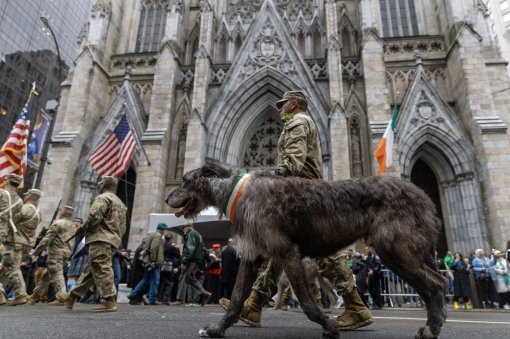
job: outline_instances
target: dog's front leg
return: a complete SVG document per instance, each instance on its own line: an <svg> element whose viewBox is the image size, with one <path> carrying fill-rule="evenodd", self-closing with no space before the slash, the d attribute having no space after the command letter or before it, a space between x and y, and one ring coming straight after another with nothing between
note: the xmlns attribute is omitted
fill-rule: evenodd
<svg viewBox="0 0 510 339"><path fill-rule="evenodd" d="M199 335L203 337L224 337L226 329L230 327L239 320L244 302L248 297L257 276L258 269L262 263L261 259L254 261L249 261L241 259L240 265L230 302L230 306L225 314L219 323L210 325L203 328L199 331Z"/></svg>
<svg viewBox="0 0 510 339"><path fill-rule="evenodd" d="M339 338L339 332L334 321L330 319L321 311L317 305L308 280L308 278L304 272L304 266L303 266L299 250L295 247L288 251L290 253L283 258L283 266L291 285L295 292L303 311L309 319L319 324L323 327L323 338Z"/></svg>

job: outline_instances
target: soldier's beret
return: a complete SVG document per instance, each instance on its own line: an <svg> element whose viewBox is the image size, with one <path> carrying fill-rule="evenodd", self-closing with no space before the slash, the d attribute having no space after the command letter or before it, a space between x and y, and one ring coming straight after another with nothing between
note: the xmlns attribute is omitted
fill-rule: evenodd
<svg viewBox="0 0 510 339"><path fill-rule="evenodd" d="M41 196L42 192L40 190L36 189L29 189L24 195L30 194L35 197L39 198Z"/></svg>
<svg viewBox="0 0 510 339"><path fill-rule="evenodd" d="M17 186L20 185L24 178L18 175L13 173L11 173L7 175L6 178L10 183Z"/></svg>
<svg viewBox="0 0 510 339"><path fill-rule="evenodd" d="M102 176L98 184L102 184L108 186L117 186L118 182L118 180L116 177L110 176Z"/></svg>
<svg viewBox="0 0 510 339"><path fill-rule="evenodd" d="M304 91L300 90L295 90L297 91L291 91L285 92L281 100L277 101L276 104L277 108L281 108L286 101L293 99L299 100L307 104L308 102L308 98Z"/></svg>
<svg viewBox="0 0 510 339"><path fill-rule="evenodd" d="M66 214L71 215L74 213L74 207L65 205L63 209L62 214Z"/></svg>

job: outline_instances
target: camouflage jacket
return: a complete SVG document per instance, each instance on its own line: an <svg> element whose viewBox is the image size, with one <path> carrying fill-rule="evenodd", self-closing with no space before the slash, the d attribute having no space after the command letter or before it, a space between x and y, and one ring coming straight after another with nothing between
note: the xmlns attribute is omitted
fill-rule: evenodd
<svg viewBox="0 0 510 339"><path fill-rule="evenodd" d="M144 263L154 263L157 265L163 265L165 263L163 249L164 239L162 234L158 232L151 232L147 236L143 241L145 244L147 249L146 252L147 254L140 258Z"/></svg>
<svg viewBox="0 0 510 339"><path fill-rule="evenodd" d="M318 132L315 124L309 116L303 113L297 113L291 120L285 123L278 142L278 163L277 170L285 176L294 176L315 179L319 179L323 177L323 168L322 159L318 136Z"/></svg>
<svg viewBox="0 0 510 339"><path fill-rule="evenodd" d="M200 263L203 259L203 246L204 246L202 237L199 232L192 228L185 236L185 241L183 250L183 254L181 258L181 262L186 264L192 262Z"/></svg>
<svg viewBox="0 0 510 339"><path fill-rule="evenodd" d="M98 241L106 242L117 248L121 245L121 241L126 229L126 213L127 209L123 202L112 192L104 192L97 197L90 208L88 218L88 224L85 235L86 243L87 244Z"/></svg>
<svg viewBox="0 0 510 339"><path fill-rule="evenodd" d="M7 237L10 228L12 232L12 227L10 224L10 219L14 220L15 216L21 211L23 203L17 192L6 189L0 189L0 236Z"/></svg>
<svg viewBox="0 0 510 339"><path fill-rule="evenodd" d="M20 212L16 216L14 220L15 224L17 228L17 233L12 232L12 229L9 233L8 242L20 243L33 247L35 244L36 234L35 236L36 229L39 224L41 220L41 214L37 206L35 206L31 203L25 203L22 208Z"/></svg>
<svg viewBox="0 0 510 339"><path fill-rule="evenodd" d="M68 218L63 218L55 221L48 229L46 234L34 250L34 255L40 254L43 250L47 250L49 257L54 255L69 257L72 253L74 246L74 240L66 241L73 237L76 231L76 227L70 217Z"/></svg>

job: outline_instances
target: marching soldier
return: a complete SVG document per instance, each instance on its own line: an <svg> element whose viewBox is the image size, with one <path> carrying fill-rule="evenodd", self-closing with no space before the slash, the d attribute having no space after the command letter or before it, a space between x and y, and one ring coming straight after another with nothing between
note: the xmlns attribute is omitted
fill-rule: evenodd
<svg viewBox="0 0 510 339"><path fill-rule="evenodd" d="M103 176L98 184L100 194L94 201L89 211L85 235L86 243L89 247L89 258L83 273L75 286L68 294L61 292L57 293L57 299L65 303L68 309L72 309L76 298L84 296L90 287L94 282L105 302L101 305L92 309L93 312L113 312L117 311L116 296L116 289L114 283L114 277L112 267L112 259L117 249L121 245L121 241L126 229L126 213L127 209L123 202L115 194L117 187L118 179L110 176Z"/></svg>
<svg viewBox="0 0 510 339"><path fill-rule="evenodd" d="M34 289L32 296L29 297L31 303L37 301L38 296L41 291L45 291L51 284L56 292L61 291L65 291L65 282L63 272L64 265L71 254L74 247L74 241L66 241L74 236L76 228L72 220L72 216L74 212L74 208L70 206L65 206L60 216L60 219L56 220L48 229L47 233L35 249L33 254L37 257L43 250L47 250L48 255L47 264L47 269L41 280ZM64 304L56 300L48 304L51 305L62 305Z"/></svg>
<svg viewBox="0 0 510 339"><path fill-rule="evenodd" d="M22 210L22 201L17 192L19 186L23 180L21 176L14 174L9 174L4 178L3 189L0 189L0 257L3 257L5 251L5 258L2 258L2 262L0 265L0 305L6 304L5 292L2 283L6 282L9 278L12 271L10 269L11 265L10 263L12 256L6 252L4 247L6 241L10 230L16 234L17 229L14 223L14 217ZM17 304L26 303L26 295L18 297L16 294L15 306Z"/></svg>
<svg viewBox="0 0 510 339"><path fill-rule="evenodd" d="M35 232L37 227L41 220L41 216L38 207L39 199L41 195L41 191L37 189L29 189L24 196L24 204L20 212L13 217L18 232L14 232L12 228L9 231L6 244L6 253L4 257L4 265L5 275L13 288L16 298L12 301L8 303L13 306L26 303L27 301L26 287L20 267L23 258L28 254L35 244Z"/></svg>

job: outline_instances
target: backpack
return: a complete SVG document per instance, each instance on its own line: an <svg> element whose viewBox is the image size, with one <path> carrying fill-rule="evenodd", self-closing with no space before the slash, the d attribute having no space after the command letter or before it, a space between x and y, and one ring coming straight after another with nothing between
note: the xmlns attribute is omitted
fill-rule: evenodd
<svg viewBox="0 0 510 339"><path fill-rule="evenodd" d="M135 251L135 258L144 263L147 261L150 254L150 249L148 248L147 239L148 238L144 238L142 242L137 248Z"/></svg>

